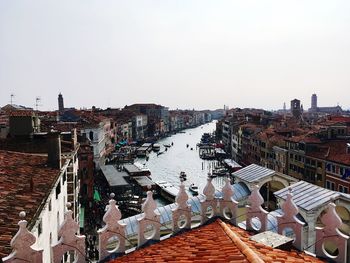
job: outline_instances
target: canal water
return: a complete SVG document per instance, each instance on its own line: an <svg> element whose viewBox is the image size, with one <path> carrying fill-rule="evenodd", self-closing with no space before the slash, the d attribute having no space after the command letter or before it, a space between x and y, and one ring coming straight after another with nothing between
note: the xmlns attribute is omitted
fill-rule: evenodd
<svg viewBox="0 0 350 263"><path fill-rule="evenodd" d="M203 133L214 133L216 126L216 122L214 121L195 128L188 129L183 131L185 133L178 133L160 140L158 142L161 146L160 152L165 152L157 157L157 153L152 151L147 162L146 159L137 159L136 161L145 165L151 172L151 177L154 182L161 181L166 181L178 187L180 183L179 175L181 171L185 172L187 176L187 180L184 182L187 189L192 182L197 185L199 189L199 193L202 193L207 181L208 173L217 165L217 161L205 160L200 159L198 150L196 146L199 143ZM212 180L214 185L217 189L221 189L225 182L225 177L217 177ZM164 145L173 145L165 151ZM190 147L186 147L187 143Z"/></svg>

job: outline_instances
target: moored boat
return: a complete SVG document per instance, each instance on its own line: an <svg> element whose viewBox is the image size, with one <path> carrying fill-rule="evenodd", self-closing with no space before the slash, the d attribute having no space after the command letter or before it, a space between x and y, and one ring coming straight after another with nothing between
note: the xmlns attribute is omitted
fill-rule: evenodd
<svg viewBox="0 0 350 263"><path fill-rule="evenodd" d="M193 182L189 187L189 189L192 193L194 195L198 195L198 186L196 186Z"/></svg>
<svg viewBox="0 0 350 263"><path fill-rule="evenodd" d="M152 149L155 153L156 152L160 151L160 145L155 143L154 145L153 143Z"/></svg>

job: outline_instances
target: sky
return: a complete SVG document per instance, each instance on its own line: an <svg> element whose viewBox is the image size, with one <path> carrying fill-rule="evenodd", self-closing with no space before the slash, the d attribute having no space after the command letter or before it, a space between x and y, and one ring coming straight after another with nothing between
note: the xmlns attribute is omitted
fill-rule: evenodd
<svg viewBox="0 0 350 263"><path fill-rule="evenodd" d="M10 103L10 94L15 94L14 103L34 107L36 97L41 97L40 110L56 110L58 93L63 93L65 107L121 107L135 103L155 103L167 106L171 109L216 109L224 106L264 108L268 110L282 108L284 101L289 106L290 100L297 98L301 100L305 109L310 108L312 92L318 94L318 106L334 106L339 103L344 109L350 108L349 94L350 82L350 1L326 0L210 0L144 0L64 1L38 0L34 1L0 0L0 106Z"/></svg>

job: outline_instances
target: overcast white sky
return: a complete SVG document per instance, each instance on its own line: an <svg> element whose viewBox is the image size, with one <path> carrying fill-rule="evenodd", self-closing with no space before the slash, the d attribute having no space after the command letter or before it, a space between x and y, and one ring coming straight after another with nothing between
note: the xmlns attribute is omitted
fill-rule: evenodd
<svg viewBox="0 0 350 263"><path fill-rule="evenodd" d="M293 0L289 1L249 0L208 1L204 0L110 1L58 1L40 0L32 1L0 0L0 106L9 103L11 93L16 94L15 103L33 107L36 95L42 97L41 109L56 109L58 92L62 92L66 106L84 107L118 107L140 102L154 102L174 108L222 108L224 104L234 107L252 107L270 109L282 108L283 103L295 98L301 99L305 109L309 108L311 93L317 93L320 106L333 106L338 103L345 108L350 108L349 94L350 86L350 0Z"/></svg>

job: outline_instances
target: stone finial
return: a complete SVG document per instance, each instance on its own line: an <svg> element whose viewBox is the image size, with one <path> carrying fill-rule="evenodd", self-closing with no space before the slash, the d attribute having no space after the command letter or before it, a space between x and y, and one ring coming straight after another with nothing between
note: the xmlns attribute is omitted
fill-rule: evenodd
<svg viewBox="0 0 350 263"><path fill-rule="evenodd" d="M212 183L212 179L208 177L207 182L207 183L203 191L205 198L204 200L201 200L201 224L204 224L209 219L217 215L217 205L218 207L217 201L215 198L215 188ZM211 210L210 214L209 210Z"/></svg>
<svg viewBox="0 0 350 263"><path fill-rule="evenodd" d="M228 201L232 200L233 198L233 194L234 194L230 181L230 179L228 178L225 179L225 184L223 188L222 187L223 200Z"/></svg>
<svg viewBox="0 0 350 263"><path fill-rule="evenodd" d="M10 244L13 250L10 255L2 259L4 263L20 262L20 261L35 262L42 263L42 256L43 250L35 250L30 247L36 243L36 237L32 233L28 231L27 226L26 228L28 222L24 219L27 214L23 211L19 213L21 219L18 224L20 229L12 239Z"/></svg>
<svg viewBox="0 0 350 263"><path fill-rule="evenodd" d="M185 190L185 186L183 182L184 181L181 181L180 188L178 193L175 199L176 203L176 208L172 209L172 218L173 218L172 222L173 232L175 233L181 230L182 229L190 229L191 227L191 206L187 204L188 199L188 195ZM179 221L180 217L184 217L185 218L185 222L183 225L179 225Z"/></svg>
<svg viewBox="0 0 350 263"><path fill-rule="evenodd" d="M260 187L257 185L255 185L253 190L251 194L248 199L249 205L247 205L247 220L246 222L247 230L251 231L255 231L262 232L266 231L267 218L268 212L262 208L262 206L264 202L264 200L259 191ZM261 228L257 229L253 227L252 220L255 216L256 217L260 220L261 224Z"/></svg>
<svg viewBox="0 0 350 263"><path fill-rule="evenodd" d="M114 199L114 193L110 194L111 199L106 207L107 211L103 217L103 221L107 224L103 228L98 230L99 238L100 242L99 243L99 259L100 261L106 258L109 254L114 253L125 253L125 234L126 236L125 229L126 225L118 222L122 216L120 211ZM115 237L119 240L119 244L114 250L110 251L107 250L108 240Z"/></svg>
<svg viewBox="0 0 350 263"><path fill-rule="evenodd" d="M293 231L295 235L295 240L293 245L298 249L302 251L304 247L304 239L303 228L305 224L305 223L298 219L297 216L299 212L299 210L297 206L293 200L293 196L291 187L289 187L288 190L287 196L285 202L282 204L281 208L282 208L283 215L277 217L278 227L278 232L279 234L283 234L283 230L287 228L291 228Z"/></svg>
<svg viewBox="0 0 350 263"><path fill-rule="evenodd" d="M62 256L67 252L73 250L77 252L78 258L75 262L81 263L85 262L85 236L76 234L79 230L79 226L77 222L72 218L73 212L69 209L65 214L65 218L63 222L59 228L58 235L60 238L58 242L54 245L52 245L53 257L53 263L61 262ZM67 208L70 208L70 203L67 203Z"/></svg>
<svg viewBox="0 0 350 263"><path fill-rule="evenodd" d="M223 198L222 198L218 200L219 204L219 209L221 217L222 217L230 221L232 224L237 225L237 219L236 221L237 215L237 210L238 202L233 199L233 194L234 194L231 183L229 178L226 178L224 187L222 189ZM230 211L231 215L229 213Z"/></svg>
<svg viewBox="0 0 350 263"><path fill-rule="evenodd" d="M207 181L207 183L204 189L203 188L203 193L208 201L211 200L213 200L215 196L214 197L215 193L215 188L212 183L212 179L210 178L208 178Z"/></svg>
<svg viewBox="0 0 350 263"><path fill-rule="evenodd" d="M316 240L318 241L316 244L316 255L320 257L329 258L333 260L331 261L338 262L347 262L347 245L349 237L341 232L338 228L343 224L341 219L335 210L336 206L332 201L328 206L327 212L321 217L321 221L324 225L324 227L316 227ZM338 249L338 255L336 256L330 255L326 250L324 246L326 242L330 242L334 244Z"/></svg>
<svg viewBox="0 0 350 263"><path fill-rule="evenodd" d="M148 240L160 240L160 216L158 212L156 211L157 205L153 198L153 194L151 190L147 192L147 197L145 201L142 205L142 211L144 212L141 218L137 219L139 224L138 235L138 245L139 247L144 245ZM148 226L151 226L153 229L152 233L147 238L146 235L146 231Z"/></svg>

